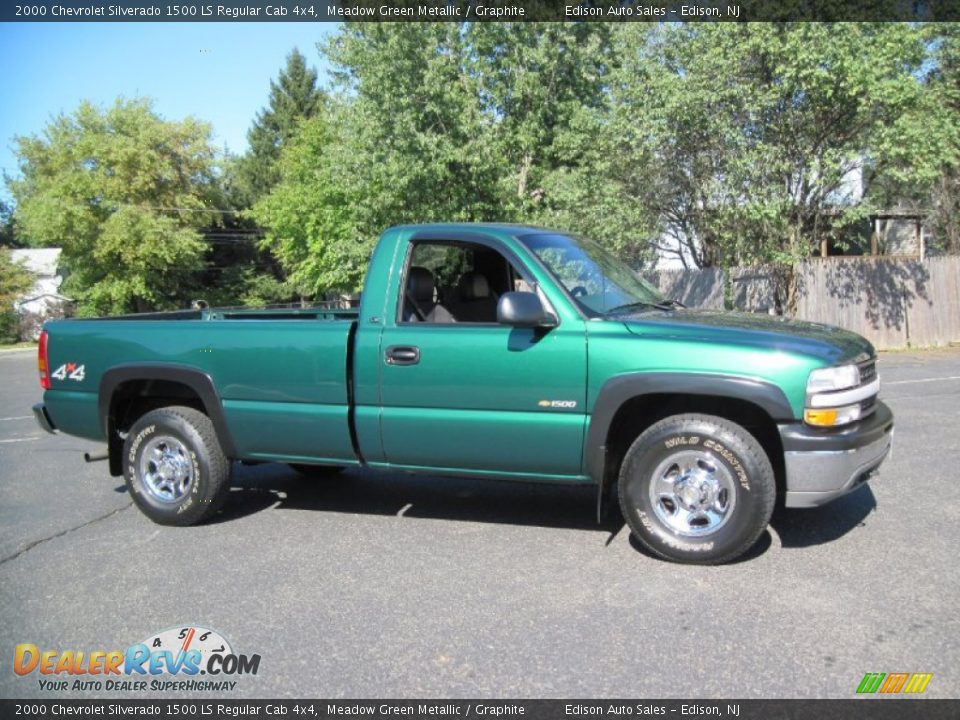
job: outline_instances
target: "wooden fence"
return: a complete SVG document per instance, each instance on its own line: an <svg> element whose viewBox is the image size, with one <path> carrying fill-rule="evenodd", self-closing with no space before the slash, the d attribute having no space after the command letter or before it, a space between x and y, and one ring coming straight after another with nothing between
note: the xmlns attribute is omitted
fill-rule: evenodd
<svg viewBox="0 0 960 720"><path fill-rule="evenodd" d="M697 270L671 270L657 271L648 275L648 279L659 288L665 297L679 300L689 307L697 307L721 310L724 306L724 271L718 268L705 268Z"/></svg>
<svg viewBox="0 0 960 720"><path fill-rule="evenodd" d="M794 317L844 327L865 336L879 349L943 346L960 341L960 256L928 258L924 260L871 257L812 259L796 267L797 296ZM666 296L678 299L691 307L723 308L726 276L722 270L711 268L700 270L676 270L656 272L650 277ZM775 309L773 275L767 267L732 269L730 293L733 309L756 312L771 312Z"/></svg>

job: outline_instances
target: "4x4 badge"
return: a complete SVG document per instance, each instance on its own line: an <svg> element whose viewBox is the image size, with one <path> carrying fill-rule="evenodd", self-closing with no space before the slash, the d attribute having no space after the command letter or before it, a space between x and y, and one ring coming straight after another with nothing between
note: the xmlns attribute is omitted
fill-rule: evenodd
<svg viewBox="0 0 960 720"><path fill-rule="evenodd" d="M80 382L85 379L85 365L78 365L75 363L66 363L57 368L51 375L51 377L60 380L68 379Z"/></svg>

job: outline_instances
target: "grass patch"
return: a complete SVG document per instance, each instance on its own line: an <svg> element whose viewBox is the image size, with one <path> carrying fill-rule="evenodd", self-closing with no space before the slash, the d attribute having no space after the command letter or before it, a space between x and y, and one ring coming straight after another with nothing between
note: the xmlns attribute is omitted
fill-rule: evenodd
<svg viewBox="0 0 960 720"><path fill-rule="evenodd" d="M30 341L23 341L25 342L5 343L0 341L0 352L7 350L26 349L35 348L37 347L37 343Z"/></svg>

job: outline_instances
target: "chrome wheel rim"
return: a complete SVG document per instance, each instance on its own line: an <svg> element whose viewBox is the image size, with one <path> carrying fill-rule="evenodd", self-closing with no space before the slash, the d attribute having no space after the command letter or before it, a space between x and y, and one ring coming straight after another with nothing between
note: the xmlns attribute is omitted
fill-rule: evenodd
<svg viewBox="0 0 960 720"><path fill-rule="evenodd" d="M732 473L709 452L694 450L684 450L670 455L659 464L653 474L649 492L649 499L656 517L676 535L688 537L702 537L716 532L728 522L736 505L736 486Z"/></svg>
<svg viewBox="0 0 960 720"><path fill-rule="evenodd" d="M160 502L170 504L179 502L193 488L192 465L188 451L184 444L172 436L157 436L147 442L141 454L139 465L139 474L143 485L150 496Z"/></svg>

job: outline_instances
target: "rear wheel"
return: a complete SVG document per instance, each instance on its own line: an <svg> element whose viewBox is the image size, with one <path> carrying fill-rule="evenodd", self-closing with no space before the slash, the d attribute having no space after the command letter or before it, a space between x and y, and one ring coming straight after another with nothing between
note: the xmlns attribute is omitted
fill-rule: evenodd
<svg viewBox="0 0 960 720"><path fill-rule="evenodd" d="M717 564L733 560L750 548L767 526L773 509L776 492L774 474L768 457L756 439L740 425L716 416L685 414L666 418L644 431L629 448L621 467L619 482L619 495L622 512L633 532L643 545L657 555L677 562L707 564Z"/></svg>
<svg viewBox="0 0 960 720"><path fill-rule="evenodd" d="M230 463L221 449L212 423L206 415L194 408L179 406L170 406L153 410L140 417L131 427L124 444L124 474L130 495L140 510L158 524L185 526L200 522L216 513L227 499L230 487Z"/></svg>

